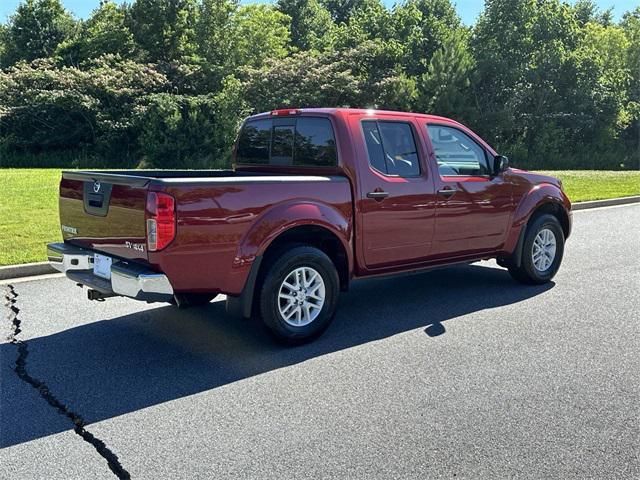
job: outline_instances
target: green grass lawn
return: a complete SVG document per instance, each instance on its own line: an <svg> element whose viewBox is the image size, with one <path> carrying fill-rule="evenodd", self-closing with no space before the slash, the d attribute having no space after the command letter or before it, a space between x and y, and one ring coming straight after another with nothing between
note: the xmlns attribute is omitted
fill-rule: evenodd
<svg viewBox="0 0 640 480"><path fill-rule="evenodd" d="M46 242L59 241L61 237L59 223L57 196L60 173L60 169L0 169L0 265L5 265L46 260L45 248ZM562 179L567 194L573 202L633 195L640 195L640 172L636 171L615 172L605 171L548 171L543 173L552 175Z"/></svg>
<svg viewBox="0 0 640 480"><path fill-rule="evenodd" d="M46 260L45 246L47 242L57 241L61 239L58 210L58 188L60 176L60 169L0 169L0 265L16 264Z"/></svg>
<svg viewBox="0 0 640 480"><path fill-rule="evenodd" d="M542 173L556 177L562 180L564 189L566 193L572 202L576 202L605 199L625 196L640 195L640 171L543 171Z"/></svg>

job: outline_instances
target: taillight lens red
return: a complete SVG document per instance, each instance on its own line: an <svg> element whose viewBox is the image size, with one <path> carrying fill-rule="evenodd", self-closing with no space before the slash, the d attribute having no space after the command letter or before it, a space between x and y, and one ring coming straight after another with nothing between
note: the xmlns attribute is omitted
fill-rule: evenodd
<svg viewBox="0 0 640 480"><path fill-rule="evenodd" d="M147 217L146 223L147 227L147 242L149 251L156 251L161 250L171 243L175 237L176 228L175 200L171 195L160 192L148 192L146 209Z"/></svg>

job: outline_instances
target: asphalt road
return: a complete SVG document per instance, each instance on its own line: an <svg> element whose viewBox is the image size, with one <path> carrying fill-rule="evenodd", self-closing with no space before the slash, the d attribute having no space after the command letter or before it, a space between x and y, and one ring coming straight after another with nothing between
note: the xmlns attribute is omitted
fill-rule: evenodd
<svg viewBox="0 0 640 480"><path fill-rule="evenodd" d="M267 479L342 478L640 478L640 205L575 212L573 235L567 243L564 264L552 284L536 287L518 285L492 262L384 280L363 280L342 296L337 319L324 336L311 345L288 349L274 344L258 323L227 317L221 302L186 311L122 299L90 303L72 282L59 278L14 283L12 288L0 286L5 302L0 331L0 478L115 478L114 471L136 478L244 478Z"/></svg>

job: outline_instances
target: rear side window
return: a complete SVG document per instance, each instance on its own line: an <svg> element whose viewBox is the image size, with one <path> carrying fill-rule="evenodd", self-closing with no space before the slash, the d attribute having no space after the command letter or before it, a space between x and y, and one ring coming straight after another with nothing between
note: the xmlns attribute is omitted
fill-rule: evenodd
<svg viewBox="0 0 640 480"><path fill-rule="evenodd" d="M325 118L304 117L297 120L296 125L295 150L296 152L295 158L296 164L304 165L323 166L333 166L337 164L336 145L332 127L330 121Z"/></svg>
<svg viewBox="0 0 640 480"><path fill-rule="evenodd" d="M411 125L405 122L379 121L363 121L362 126L370 164L375 169L385 174L389 175L406 177L419 176L420 172L419 159Z"/></svg>
<svg viewBox="0 0 640 480"><path fill-rule="evenodd" d="M337 155L336 144L332 126L329 119L316 117L306 117L294 118L288 117L284 119L279 119L274 123L273 119L256 120L248 121L243 128L239 138L236 156L237 164L260 165L283 165L325 167L337 165Z"/></svg>
<svg viewBox="0 0 640 480"><path fill-rule="evenodd" d="M428 133L433 146L438 165L439 172L441 176L472 176L477 175L482 176L491 174L485 150L469 136L460 130L450 127L438 125L427 125Z"/></svg>
<svg viewBox="0 0 640 480"><path fill-rule="evenodd" d="M271 120L258 120L247 122L244 127L240 136L237 149L237 158L240 163L255 164L268 164L270 156L271 130Z"/></svg>

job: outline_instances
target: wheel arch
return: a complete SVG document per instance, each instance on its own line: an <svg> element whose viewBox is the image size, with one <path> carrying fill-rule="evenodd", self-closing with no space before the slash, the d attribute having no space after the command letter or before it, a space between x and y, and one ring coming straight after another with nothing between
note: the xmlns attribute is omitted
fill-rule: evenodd
<svg viewBox="0 0 640 480"><path fill-rule="evenodd" d="M347 248L336 234L325 226L314 224L304 224L290 227L271 240L262 251L263 261L257 279L261 279L273 260L279 253L293 245L301 245L312 246L324 252L335 265L340 281L341 291L347 291L351 275L350 259Z"/></svg>
<svg viewBox="0 0 640 480"><path fill-rule="evenodd" d="M550 214L557 218L562 228L565 239L571 234L572 223L570 213L570 202L564 193L557 186L550 184L542 184L535 187L522 198L515 212L510 234L505 244L505 251L513 264L517 266L521 265L522 248L528 227L534 219L544 214Z"/></svg>
<svg viewBox="0 0 640 480"><path fill-rule="evenodd" d="M528 226L534 219L543 214L549 214L555 216L558 220L562 228L565 239L569 237L571 230L571 225L569 215L566 210L559 202L552 202L548 201L539 205L530 215L526 225Z"/></svg>
<svg viewBox="0 0 640 480"><path fill-rule="evenodd" d="M351 216L329 205L313 201L297 201L276 205L263 214L251 227L240 244L236 255L236 259L252 259L252 264L242 293L237 297L227 297L227 311L245 317L250 317L255 305L256 292L275 255L290 245L306 245L313 246L324 252L332 260L338 272L341 290L347 290L353 270L352 227Z"/></svg>

